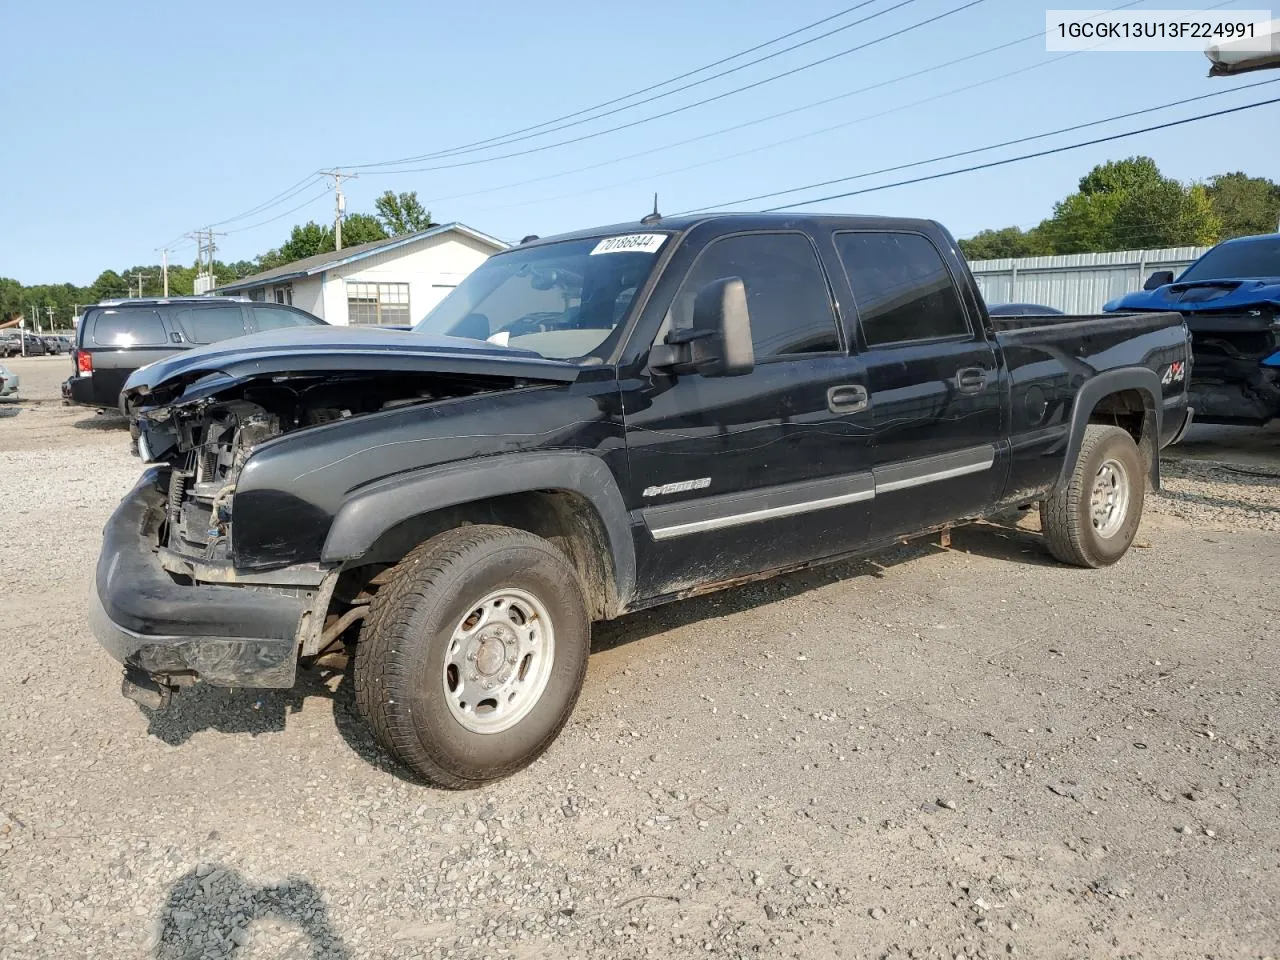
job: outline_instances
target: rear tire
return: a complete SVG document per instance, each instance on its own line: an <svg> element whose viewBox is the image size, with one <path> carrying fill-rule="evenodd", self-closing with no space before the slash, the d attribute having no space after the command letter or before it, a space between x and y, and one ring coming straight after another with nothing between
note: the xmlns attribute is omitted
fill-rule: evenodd
<svg viewBox="0 0 1280 960"><path fill-rule="evenodd" d="M382 747L422 779L450 789L472 789L514 773L541 755L560 732L576 703L585 674L590 642L590 622L578 576L563 554L544 539L513 528L473 524L449 531L425 542L404 558L375 596L357 646L354 673L356 706Z"/></svg>
<svg viewBox="0 0 1280 960"><path fill-rule="evenodd" d="M1128 551L1139 527L1144 502L1146 470L1137 446L1130 434L1120 427L1090 423L1086 428L1080 451L1067 485L1042 502L1040 508L1043 535L1051 554L1061 562L1083 567L1095 568L1115 563Z"/></svg>

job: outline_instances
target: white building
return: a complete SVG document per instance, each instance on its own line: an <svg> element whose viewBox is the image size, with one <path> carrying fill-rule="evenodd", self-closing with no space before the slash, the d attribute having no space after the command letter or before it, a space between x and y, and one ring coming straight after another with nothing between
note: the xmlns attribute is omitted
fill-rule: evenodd
<svg viewBox="0 0 1280 960"><path fill-rule="evenodd" d="M335 325L362 324L407 325L417 322L466 276L492 254L507 248L505 243L459 223L449 223L408 235L367 243L310 257L218 287L216 294L246 296L253 300L291 304Z"/></svg>

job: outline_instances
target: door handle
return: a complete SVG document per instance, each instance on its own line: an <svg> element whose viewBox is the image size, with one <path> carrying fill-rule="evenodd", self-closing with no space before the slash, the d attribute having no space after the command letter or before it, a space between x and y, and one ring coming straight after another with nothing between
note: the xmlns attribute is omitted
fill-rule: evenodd
<svg viewBox="0 0 1280 960"><path fill-rule="evenodd" d="M957 373L955 380L958 390L963 393L979 393L985 388L987 380L987 374L984 369L976 367L961 368Z"/></svg>
<svg viewBox="0 0 1280 960"><path fill-rule="evenodd" d="M827 401L828 409L834 413L855 413L864 410L868 407L869 400L866 388L860 385L841 385L829 388L827 392Z"/></svg>

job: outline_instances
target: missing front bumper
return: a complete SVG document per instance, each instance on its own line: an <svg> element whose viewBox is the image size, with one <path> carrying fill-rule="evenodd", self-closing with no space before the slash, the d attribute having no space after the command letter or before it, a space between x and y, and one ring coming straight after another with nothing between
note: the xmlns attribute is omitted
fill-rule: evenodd
<svg viewBox="0 0 1280 960"><path fill-rule="evenodd" d="M172 685L167 678L193 677L222 686L285 688L294 685L301 626L312 602L309 592L289 594L240 586L178 583L162 566L157 552L158 534L164 515L163 473L150 469L108 520L87 615L94 634L116 661L162 685Z"/></svg>

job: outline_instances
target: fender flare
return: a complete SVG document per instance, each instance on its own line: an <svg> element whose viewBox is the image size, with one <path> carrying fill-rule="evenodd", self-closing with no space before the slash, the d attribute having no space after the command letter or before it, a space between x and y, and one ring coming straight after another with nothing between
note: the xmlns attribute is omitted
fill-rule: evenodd
<svg viewBox="0 0 1280 960"><path fill-rule="evenodd" d="M615 612L624 608L635 591L636 561L628 513L614 475L601 458L593 454L572 451L506 454L430 468L383 480L354 492L338 511L324 544L321 562L338 563L355 559L367 552L382 535L401 522L440 509L511 494L560 490L581 495L592 505L603 527L612 561Z"/></svg>
<svg viewBox="0 0 1280 960"><path fill-rule="evenodd" d="M1099 401L1105 396L1125 390L1137 390L1143 397L1146 414L1153 432L1152 437L1153 443L1149 477L1154 488L1160 489L1160 473L1159 454L1163 412L1161 402L1163 392L1159 378L1152 370L1142 367L1127 367L1102 372L1087 380L1077 393L1073 407L1066 453L1055 489L1061 489L1068 484L1082 445L1085 429Z"/></svg>

